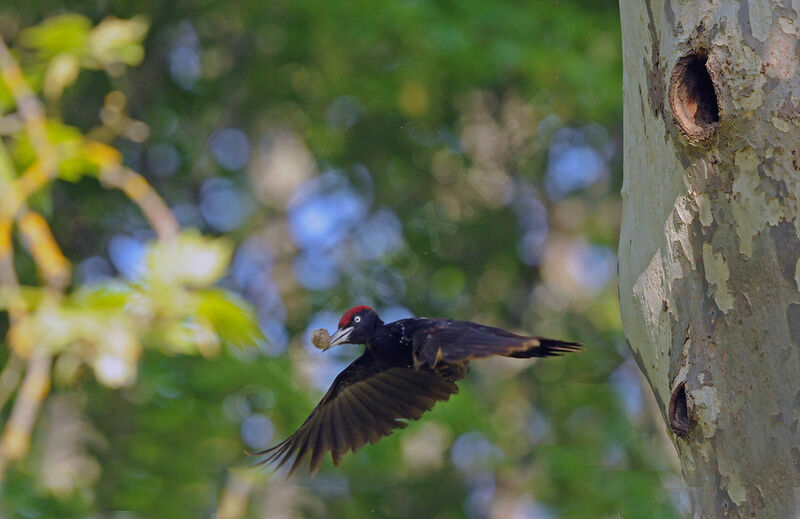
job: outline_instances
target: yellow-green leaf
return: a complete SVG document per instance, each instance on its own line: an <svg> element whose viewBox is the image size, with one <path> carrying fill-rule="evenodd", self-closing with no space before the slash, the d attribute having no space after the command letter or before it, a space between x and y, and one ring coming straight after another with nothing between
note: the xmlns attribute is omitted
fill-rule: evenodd
<svg viewBox="0 0 800 519"><path fill-rule="evenodd" d="M148 25L142 17L137 17L127 20L110 17L100 22L91 32L89 36L89 55L103 67L107 68L114 64L119 63L131 66L139 65L144 56L144 50L141 43L147 31Z"/></svg>
<svg viewBox="0 0 800 519"><path fill-rule="evenodd" d="M81 55L85 52L88 37L92 26L90 20L83 16L75 14L66 14L49 18L38 25L25 30L20 36L19 43L22 47L38 50L44 60L48 60L52 57L62 53L69 53Z"/></svg>
<svg viewBox="0 0 800 519"><path fill-rule="evenodd" d="M45 97L51 100L59 99L65 88L73 84L77 78L80 70L80 63L78 59L74 54L66 53L62 53L53 58L45 71L43 90Z"/></svg>
<svg viewBox="0 0 800 519"><path fill-rule="evenodd" d="M197 294L198 302L196 313L197 317L211 323L220 339L226 344L241 348L245 346L252 346L266 339L257 325L257 320L252 308L246 301L231 293L218 289L207 289Z"/></svg>
<svg viewBox="0 0 800 519"><path fill-rule="evenodd" d="M184 232L177 239L166 241L154 242L148 253L147 262L147 279L160 284L173 285L205 286L213 284L224 274L230 260L233 250L232 244L228 239L203 237L198 232Z"/></svg>

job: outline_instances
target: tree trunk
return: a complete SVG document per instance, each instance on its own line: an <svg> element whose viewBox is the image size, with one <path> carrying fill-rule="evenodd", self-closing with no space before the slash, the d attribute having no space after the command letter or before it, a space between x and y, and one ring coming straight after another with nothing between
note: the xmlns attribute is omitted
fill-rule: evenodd
<svg viewBox="0 0 800 519"><path fill-rule="evenodd" d="M622 224L619 253L619 289L625 333L639 365L652 387L678 452L695 517L800 517L800 260L800 62L798 55L800 1L732 0L677 1L663 0L621 0L624 65L624 170Z"/></svg>

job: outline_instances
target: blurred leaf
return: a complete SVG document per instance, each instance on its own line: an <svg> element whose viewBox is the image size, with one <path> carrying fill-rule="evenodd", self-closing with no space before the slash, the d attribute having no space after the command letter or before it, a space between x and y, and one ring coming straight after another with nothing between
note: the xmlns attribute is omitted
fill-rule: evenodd
<svg viewBox="0 0 800 519"><path fill-rule="evenodd" d="M224 273L233 252L233 244L230 240L223 238L212 238L204 237L194 231L186 231L173 240L154 242L147 254L147 272L146 276L149 281L165 285L178 285L201 286L212 284L218 280Z"/></svg>
<svg viewBox="0 0 800 519"><path fill-rule="evenodd" d="M37 26L26 29L20 35L19 44L24 47L37 50L41 59L48 61L59 54L69 53L80 57L85 51L90 31L93 27L89 19L77 14L65 14L49 18Z"/></svg>
<svg viewBox="0 0 800 519"><path fill-rule="evenodd" d="M190 354L199 352L205 356L211 356L216 354L219 348L219 340L214 330L204 321L191 318L188 318L179 322L172 323L166 327L162 336L164 342L158 346L169 353Z"/></svg>
<svg viewBox="0 0 800 519"><path fill-rule="evenodd" d="M116 280L112 280L106 282L89 285L83 285L70 295L70 299L74 306L116 312L124 310L126 305L130 304L134 290L129 284Z"/></svg>
<svg viewBox="0 0 800 519"><path fill-rule="evenodd" d="M0 286L0 309L7 309L14 301L17 296L20 296L25 304L29 307L33 307L37 305L42 298L45 290L39 287L22 286L14 290Z"/></svg>
<svg viewBox="0 0 800 519"><path fill-rule="evenodd" d="M59 154L58 175L60 179L70 182L78 182L84 175L95 176L100 172L100 166L108 164L112 159L118 162L120 158L119 152L107 145L90 141L86 141L80 130L55 119L48 119L46 128L49 141L54 145ZM27 133L22 133L16 142L14 153L15 160L24 167L31 165L36 159L35 150Z"/></svg>
<svg viewBox="0 0 800 519"><path fill-rule="evenodd" d="M218 289L209 289L197 293L198 304L195 313L198 317L211 323L214 329L224 343L241 348L245 346L252 346L265 339L257 324L256 317L250 305L230 292Z"/></svg>
<svg viewBox="0 0 800 519"><path fill-rule="evenodd" d="M93 141L86 141L63 143L61 147L62 159L59 165L59 178L71 182L76 182L84 176L97 176L102 169L115 167L122 163L122 154L115 148L109 145Z"/></svg>
<svg viewBox="0 0 800 519"><path fill-rule="evenodd" d="M90 351L88 361L91 365L99 382L109 387L118 387L130 385L136 380L137 372L137 365L140 352L140 344L124 316L117 316L106 320L101 334L96 337L95 347Z"/></svg>
<svg viewBox="0 0 800 519"><path fill-rule="evenodd" d="M55 100L59 98L65 88L73 84L77 78L80 70L80 64L79 60L75 55L67 53L63 53L58 55L50 62L45 73L43 90L45 97L51 100Z"/></svg>
<svg viewBox="0 0 800 519"><path fill-rule="evenodd" d="M0 114L4 114L10 111L14 107L15 103L12 95L8 87L4 81L0 80Z"/></svg>
<svg viewBox="0 0 800 519"><path fill-rule="evenodd" d="M77 343L82 343L85 358L91 357L98 348L121 327L126 327L123 321L116 317L119 314L94 308L77 308L45 299L34 311L29 313L9 331L10 342L20 355L27 356L36 347L42 347L51 352L57 353Z"/></svg>
<svg viewBox="0 0 800 519"><path fill-rule="evenodd" d="M99 169L96 163L90 160L84 155L78 153L74 153L62 160L59 165L59 178L68 182L78 182L84 175L95 176L99 173Z"/></svg>
<svg viewBox="0 0 800 519"><path fill-rule="evenodd" d="M123 160L121 152L110 145L94 141L85 141L81 152L84 158L92 163L101 169L112 168L122 164Z"/></svg>
<svg viewBox="0 0 800 519"><path fill-rule="evenodd" d="M89 52L92 58L98 62L102 67L109 69L110 73L114 74L119 72L111 67L116 64L123 64L131 66L139 65L144 56L144 50L141 43L147 32L148 25L142 16L126 20L113 17L109 17L100 22L91 32L89 36Z"/></svg>

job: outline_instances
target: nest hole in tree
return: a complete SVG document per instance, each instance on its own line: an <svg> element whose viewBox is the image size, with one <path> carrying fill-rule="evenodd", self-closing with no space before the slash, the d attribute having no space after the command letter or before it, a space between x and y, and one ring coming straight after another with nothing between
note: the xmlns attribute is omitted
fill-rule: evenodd
<svg viewBox="0 0 800 519"><path fill-rule="evenodd" d="M716 90L712 79L707 68L708 56L701 53L694 53L683 57L679 60L674 69L670 80L669 95L669 102L674 117L683 134L691 141L696 142L702 141L710 137L717 128L719 120L719 108Z"/></svg>
<svg viewBox="0 0 800 519"><path fill-rule="evenodd" d="M672 392L669 404L669 424L672 431L679 436L684 437L688 434L689 428L689 423L686 388L685 380L679 384Z"/></svg>

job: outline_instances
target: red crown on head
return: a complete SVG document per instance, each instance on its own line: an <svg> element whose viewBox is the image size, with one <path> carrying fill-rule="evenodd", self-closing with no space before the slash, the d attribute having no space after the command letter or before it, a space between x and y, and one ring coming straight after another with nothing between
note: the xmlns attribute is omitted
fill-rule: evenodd
<svg viewBox="0 0 800 519"><path fill-rule="evenodd" d="M364 310L372 310L371 307L364 305L360 305L352 308L345 312L337 325L341 328L348 325L355 314L360 312Z"/></svg>

